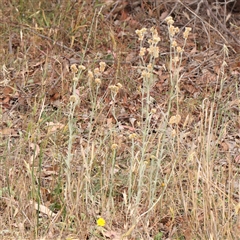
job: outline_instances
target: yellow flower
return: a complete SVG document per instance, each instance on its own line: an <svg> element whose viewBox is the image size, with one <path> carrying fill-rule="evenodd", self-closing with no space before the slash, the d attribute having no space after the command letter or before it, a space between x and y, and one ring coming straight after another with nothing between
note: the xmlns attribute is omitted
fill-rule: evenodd
<svg viewBox="0 0 240 240"><path fill-rule="evenodd" d="M99 218L98 220L97 218L97 225L103 227L104 227L106 222L105 221L103 218Z"/></svg>

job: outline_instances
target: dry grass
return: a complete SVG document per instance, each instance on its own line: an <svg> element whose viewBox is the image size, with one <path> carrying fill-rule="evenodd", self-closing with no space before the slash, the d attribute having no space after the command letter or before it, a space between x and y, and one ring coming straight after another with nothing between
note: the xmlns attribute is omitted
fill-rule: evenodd
<svg viewBox="0 0 240 240"><path fill-rule="evenodd" d="M233 53L224 45L213 44L220 40L216 33L193 15L191 20L182 19L182 24L193 29L176 27L181 19L179 8L175 8L175 22L168 18L155 28L151 28L153 24L139 21L114 21L106 18L108 12L115 14L116 10L113 5L109 8L99 3L63 1L59 3L24 1L5 1L0 12L2 20L0 26L1 62L0 95L1 107L0 111L2 122L0 148L0 237L4 239L152 239L236 239L240 238L239 196L239 66ZM135 31L138 26L146 26L145 30ZM124 8L119 10L123 19L125 15ZM209 42L201 42L208 36ZM170 0L164 7L172 4ZM159 8L158 14L163 10Z"/></svg>

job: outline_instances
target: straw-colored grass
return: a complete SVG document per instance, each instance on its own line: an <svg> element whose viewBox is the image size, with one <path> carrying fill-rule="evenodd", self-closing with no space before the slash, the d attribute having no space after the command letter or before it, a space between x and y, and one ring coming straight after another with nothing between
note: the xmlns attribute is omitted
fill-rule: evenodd
<svg viewBox="0 0 240 240"><path fill-rule="evenodd" d="M188 61L195 61L191 54L194 27L190 22L183 28L178 28L172 17L167 17L162 24L165 34L153 26L131 31L131 38L127 40L117 35L112 22L105 19L106 6L96 3L64 1L60 4L45 1L34 4L30 1L5 1L0 12L2 17L0 41L1 47L1 107L0 111L2 122L0 148L0 238L7 239L169 239L239 239L239 152L239 142L233 138L239 129L239 92L238 79L232 75L231 83L226 80L230 78L227 63L230 57L226 45L216 57L220 63L213 85L206 79L204 86L197 76L194 91L184 92L181 87L188 84L185 76L189 74ZM137 60L131 63L124 61L134 50ZM204 72L205 61L196 57L200 68ZM164 90L157 92L156 87L160 81ZM168 81L161 82L165 75ZM163 47L169 51L163 53Z"/></svg>

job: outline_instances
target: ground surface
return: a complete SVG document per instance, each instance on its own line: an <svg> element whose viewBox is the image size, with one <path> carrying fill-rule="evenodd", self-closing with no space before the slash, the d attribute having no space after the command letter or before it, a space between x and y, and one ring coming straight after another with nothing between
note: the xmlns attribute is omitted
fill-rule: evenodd
<svg viewBox="0 0 240 240"><path fill-rule="evenodd" d="M5 239L206 239L240 239L240 179L239 175L240 153L240 102L239 98L240 64L240 16L237 9L233 14L224 4L190 4L191 1L134 1L2 1L0 11L1 20L0 51L0 102L1 106L0 155L0 238ZM135 30L143 27L147 29L141 42ZM192 29L187 35L183 35L187 26ZM170 15L175 22L170 22L165 20ZM155 40L156 45L152 53L150 49ZM141 55L144 46L147 52Z"/></svg>

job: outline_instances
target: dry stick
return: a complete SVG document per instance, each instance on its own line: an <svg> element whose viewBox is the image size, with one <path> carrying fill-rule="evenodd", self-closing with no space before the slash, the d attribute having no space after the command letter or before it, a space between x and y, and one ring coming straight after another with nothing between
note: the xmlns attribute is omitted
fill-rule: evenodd
<svg viewBox="0 0 240 240"><path fill-rule="evenodd" d="M226 27L226 26L221 23L221 22L212 11L207 1L208 0L203 0L203 2L206 6L208 9L210 13L220 26L224 32L225 32L230 35L237 44L240 45L240 42L237 37L232 34ZM182 0L178 0L178 2L194 15L199 19L209 26L212 29L218 33L225 42L225 43L229 43L228 42L224 36L215 28L210 24L208 23L204 20L197 14L184 4L180 1Z"/></svg>
<svg viewBox="0 0 240 240"><path fill-rule="evenodd" d="M77 53L74 49L70 48L65 45L54 40L47 36L40 33L35 30L34 30L28 26L23 25L24 29L25 30L29 31L35 34L44 39L46 39L52 42L56 45L63 48L64 49L69 51L73 53L78 57L79 57L83 60L81 60L78 62L84 63L88 62L91 60L86 60L82 59L83 56ZM105 59L105 60L100 59L96 59L95 62L98 62L103 61L107 63L113 63L116 61L114 60L109 60ZM132 62L128 61L121 61L120 63L124 64L128 64ZM70 62L70 61L66 56L65 58Z"/></svg>
<svg viewBox="0 0 240 240"><path fill-rule="evenodd" d="M231 36L238 45L240 45L240 42L238 38L227 29L225 25L222 24L222 23L216 16L212 11L207 1L208 0L203 0L203 1L207 7L211 15L217 22L225 32Z"/></svg>

